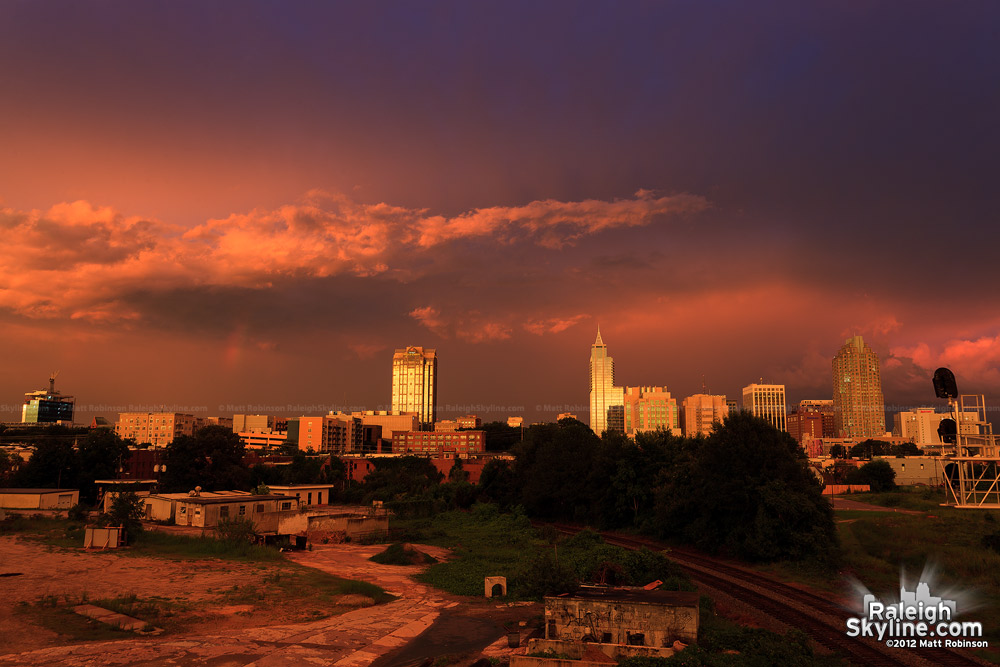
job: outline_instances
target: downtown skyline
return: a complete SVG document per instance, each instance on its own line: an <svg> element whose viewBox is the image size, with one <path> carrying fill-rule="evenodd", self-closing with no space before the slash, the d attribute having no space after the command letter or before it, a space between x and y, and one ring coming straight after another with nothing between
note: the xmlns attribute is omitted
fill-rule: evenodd
<svg viewBox="0 0 1000 667"><path fill-rule="evenodd" d="M392 350L414 344L440 351L439 403L522 406L527 420L547 418L535 405L587 406L586 354L598 326L616 358L616 385L664 384L677 399L707 390L732 397L758 379L786 385L788 403L830 396L830 361L846 338L861 334L879 356L886 407L936 405L929 377L940 364L953 368L962 393L983 393L991 406L1000 403L1000 320L995 297L998 197L991 176L1000 141L994 119L1000 114L1000 50L989 28L1000 11L988 4L842 7L834 4L707 8L673 4L442 4L422 12L401 4L338 6L22 3L0 2L0 82L10 103L0 110L0 267L1 403L15 406L57 369L60 388L84 405L302 405L387 406Z"/></svg>

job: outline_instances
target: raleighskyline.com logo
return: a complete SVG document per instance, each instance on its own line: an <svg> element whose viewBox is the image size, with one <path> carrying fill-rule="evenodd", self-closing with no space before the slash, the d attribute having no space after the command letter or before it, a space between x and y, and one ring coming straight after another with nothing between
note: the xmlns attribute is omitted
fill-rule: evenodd
<svg viewBox="0 0 1000 667"><path fill-rule="evenodd" d="M889 647L906 648L988 648L988 641L981 639L983 632L981 622L956 620L958 610L956 601L931 596L928 583L921 581L913 592L901 585L899 603L884 603L871 594L864 595L863 610L864 616L847 619L847 636L873 638L883 642Z"/></svg>

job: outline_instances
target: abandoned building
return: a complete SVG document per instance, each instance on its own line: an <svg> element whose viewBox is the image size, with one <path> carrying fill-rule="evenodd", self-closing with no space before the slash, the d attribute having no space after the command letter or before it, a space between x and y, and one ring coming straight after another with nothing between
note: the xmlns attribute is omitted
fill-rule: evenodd
<svg viewBox="0 0 1000 667"><path fill-rule="evenodd" d="M207 497L203 495L189 496L176 500L174 524L206 528L215 528L220 520L244 518L255 520L259 515L280 510L297 509L298 504L296 500L287 496L239 494L233 495Z"/></svg>
<svg viewBox="0 0 1000 667"><path fill-rule="evenodd" d="M655 651L642 651L635 654L668 656L673 654L675 642L690 644L697 641L699 618L698 594L691 592L648 590L637 588L616 588L583 586L573 593L559 596L545 597L545 639L571 643L591 643L637 647L647 647ZM633 652L617 650L616 655L628 654Z"/></svg>

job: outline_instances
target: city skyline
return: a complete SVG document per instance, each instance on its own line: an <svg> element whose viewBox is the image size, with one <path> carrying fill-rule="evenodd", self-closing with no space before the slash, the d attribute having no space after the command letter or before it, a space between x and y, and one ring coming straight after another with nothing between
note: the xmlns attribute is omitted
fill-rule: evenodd
<svg viewBox="0 0 1000 667"><path fill-rule="evenodd" d="M993 307L1000 198L989 176L1000 149L999 48L991 29L1000 7L917 2L898 7L787 3L763 6L554 2L429 6L215 4L205 9L174 3L0 4L0 77L9 103L0 111L0 266L0 345L8 353L0 370L0 421L18 421L23 395L59 369L61 388L77 398L78 421L130 405L202 406L212 415L228 405L390 408L384 358L415 340L446 355L437 391L443 406L502 406L530 421L587 409L581 354L597 326L614 346L618 386L665 385L677 399L702 392L734 397L757 377L785 385L788 403L830 396L830 361L845 338L861 334L879 356L887 408L937 405L929 381L936 366L951 367L961 390L1000 404L1000 316Z"/></svg>

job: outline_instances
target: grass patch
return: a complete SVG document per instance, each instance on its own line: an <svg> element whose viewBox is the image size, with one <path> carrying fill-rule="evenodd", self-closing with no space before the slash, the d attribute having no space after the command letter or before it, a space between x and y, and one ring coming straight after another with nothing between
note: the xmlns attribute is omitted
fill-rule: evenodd
<svg viewBox="0 0 1000 667"><path fill-rule="evenodd" d="M16 534L22 537L57 548L83 548L85 522L45 517L33 517L14 515L0 522L0 535Z"/></svg>
<svg viewBox="0 0 1000 667"><path fill-rule="evenodd" d="M44 595L33 603L21 602L18 607L18 611L29 618L33 623L49 630L64 638L74 641L99 641L118 640L135 636L130 632L89 618L76 613L72 608L78 605L88 603L87 596L68 596Z"/></svg>
<svg viewBox="0 0 1000 667"><path fill-rule="evenodd" d="M394 600L393 596L375 584L342 578L311 568L291 563L285 563L264 576L259 584L236 585L221 592L224 599L229 604L250 604L261 607L279 604L289 600L296 600L304 607L316 607L327 611L318 613L328 617L338 604L337 598L347 595L356 595L370 598L373 604L380 604ZM316 619L318 610L312 609L308 611L309 619Z"/></svg>
<svg viewBox="0 0 1000 667"><path fill-rule="evenodd" d="M453 550L454 558L434 564L415 578L419 580L454 594L469 596L483 596L484 578L488 576L504 576L508 578L508 591L512 592L510 584L517 578L518 573L528 567L534 555L547 546L539 537L524 514L501 514L492 506L477 506L470 512L453 511L436 515L433 519L417 519L404 522L405 532L420 541L447 547Z"/></svg>
<svg viewBox="0 0 1000 667"><path fill-rule="evenodd" d="M285 560L283 554L276 548L252 544L245 542L218 539L211 537L192 537L152 530L148 530L143 532L129 550L123 553L136 556L157 557L180 559L220 558L230 560L264 562L276 562Z"/></svg>
<svg viewBox="0 0 1000 667"><path fill-rule="evenodd" d="M245 561L276 562L285 559L279 549L233 540L222 540L211 537L193 537L153 530L146 530L139 534L129 548L117 551L123 555L184 559L195 558L215 558ZM0 534L15 534L52 547L74 549L83 548L85 527L83 522L51 518L34 518L15 516L0 522Z"/></svg>
<svg viewBox="0 0 1000 667"><path fill-rule="evenodd" d="M479 597L483 595L485 576L503 576L507 578L509 599L537 599L545 592L555 593L573 589L575 582L642 585L659 578L665 582L665 588L692 590L693 586L683 573L663 557L649 552L633 552L606 544L594 533L563 540L554 536L547 539L520 513L499 513L493 505L477 505L469 512L457 511L442 513L431 519L412 519L399 522L411 541L420 541L450 548L454 557L444 562L435 563L416 576L418 580L454 594Z"/></svg>
<svg viewBox="0 0 1000 667"><path fill-rule="evenodd" d="M992 510L966 509L940 506L939 490L917 487L882 493L850 494L849 498L886 507L921 510L927 514L913 514L851 510L836 510L835 518L841 545L840 571L857 579L880 598L898 598L901 569L913 586L926 566L934 568L938 574L931 591L931 595L942 595L949 589L971 590L979 606L972 610L959 608L959 620L979 621L983 624L984 637L991 645L990 649L974 651L981 658L1000 663L1000 554L984 545L983 537L1000 531L1000 512ZM824 590L837 586L844 592L842 578L830 572L813 572L799 565L782 563L766 569Z"/></svg>
<svg viewBox="0 0 1000 667"><path fill-rule="evenodd" d="M134 618L145 621L148 626L154 626L169 631L176 631L183 625L182 618L186 613L192 609L191 605L174 602L160 596L155 596L148 598L139 598L135 592L110 598L95 599L91 604Z"/></svg>
<svg viewBox="0 0 1000 667"><path fill-rule="evenodd" d="M945 502L946 498L944 491L938 488L909 486L900 487L893 491L874 493L876 492L855 493L837 496L846 500L853 500L886 507L912 510L925 511L933 513L941 509L941 503Z"/></svg>

